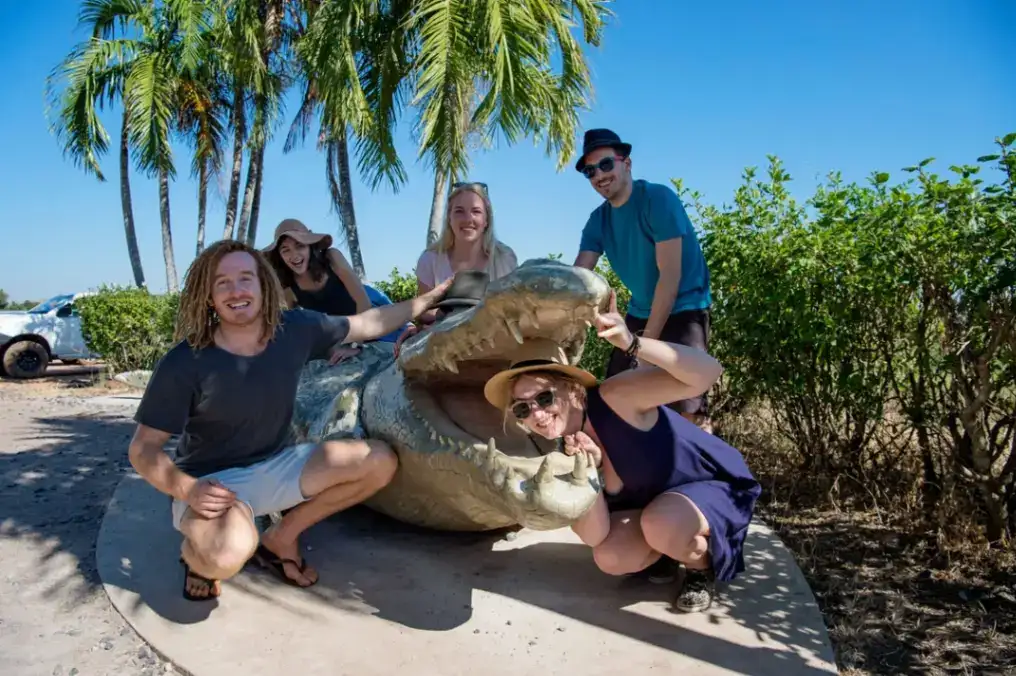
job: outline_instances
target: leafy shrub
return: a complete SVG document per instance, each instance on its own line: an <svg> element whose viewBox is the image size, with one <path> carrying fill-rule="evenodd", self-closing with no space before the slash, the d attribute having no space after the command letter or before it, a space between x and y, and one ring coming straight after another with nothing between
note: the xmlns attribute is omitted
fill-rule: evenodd
<svg viewBox="0 0 1016 676"><path fill-rule="evenodd" d="M834 173L805 205L796 204L785 187L790 178L774 157L764 181L750 168L730 207L709 207L675 180L676 189L690 200L704 230L703 247L711 273L714 302L712 351L725 366L724 386L739 408L767 409L778 432L798 452L797 476L818 478L832 489L845 476L866 493L918 490L925 516L945 525L951 517L941 498L950 494L952 515L970 513L992 543L1016 533L1016 456L1011 449L1016 430L1016 316L1013 305L1016 276L1016 233L1014 229L1016 160L1011 149L1016 133L998 141L1000 154L978 158L979 165L949 168L959 177L953 183L929 172L930 159L906 170L918 178L889 188L889 173L874 173L866 185L846 184ZM989 186L978 176L985 163L994 163L1002 182Z"/></svg>
<svg viewBox="0 0 1016 676"><path fill-rule="evenodd" d="M171 345L179 295L152 295L144 288L104 286L94 295L84 297L75 302L80 314L83 338L90 349L102 355L107 367L114 372L142 369L151 369Z"/></svg>
<svg viewBox="0 0 1016 676"><path fill-rule="evenodd" d="M372 283L373 286L388 296L393 303L396 303L411 299L417 296L417 280L414 272L403 274L399 272L398 268L393 268L388 279Z"/></svg>

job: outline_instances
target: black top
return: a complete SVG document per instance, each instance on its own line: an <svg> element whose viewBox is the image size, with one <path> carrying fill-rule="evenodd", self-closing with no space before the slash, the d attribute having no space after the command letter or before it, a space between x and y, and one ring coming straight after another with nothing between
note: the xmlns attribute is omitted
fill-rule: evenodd
<svg viewBox="0 0 1016 676"><path fill-rule="evenodd" d="M247 357L231 353L214 345L195 351L184 341L180 341L162 357L156 366L135 414L135 422L181 437L174 460L179 468L195 476L201 476L227 468L247 466L271 457L292 442L291 425L298 382L304 365L311 360L327 358L331 348L348 336L349 319L299 309L285 311L275 337L259 355Z"/></svg>
<svg viewBox="0 0 1016 676"><path fill-rule="evenodd" d="M345 286L329 265L326 269L326 284L319 290L315 291L302 289L295 283L291 289L300 307L330 315L343 316L353 315L357 313L356 303Z"/></svg>

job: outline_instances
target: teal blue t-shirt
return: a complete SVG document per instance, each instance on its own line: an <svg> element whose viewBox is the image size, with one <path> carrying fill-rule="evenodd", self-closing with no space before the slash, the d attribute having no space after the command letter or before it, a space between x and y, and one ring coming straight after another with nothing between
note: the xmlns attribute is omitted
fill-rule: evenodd
<svg viewBox="0 0 1016 676"><path fill-rule="evenodd" d="M671 313L708 308L711 304L709 273L693 226L677 193L667 186L636 179L633 183L632 194L625 204L615 209L607 200L591 214L582 232L580 249L606 255L611 266L632 294L627 313L644 320L649 317L659 273L655 256L655 243L679 237L683 238L681 272L678 292Z"/></svg>

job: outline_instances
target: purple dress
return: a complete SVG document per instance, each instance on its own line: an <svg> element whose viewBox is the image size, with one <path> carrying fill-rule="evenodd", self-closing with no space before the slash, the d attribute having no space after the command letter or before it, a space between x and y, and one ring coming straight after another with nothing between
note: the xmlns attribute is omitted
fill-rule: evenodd
<svg viewBox="0 0 1016 676"><path fill-rule="evenodd" d="M702 430L673 410L658 406L658 422L648 431L638 430L616 414L602 398L598 386L588 390L588 418L623 485L617 494L603 493L610 512L643 508L663 492L678 492L689 498L705 516L710 528L708 547L716 581L728 581L744 570L743 545L761 488L738 451L718 438Z"/></svg>

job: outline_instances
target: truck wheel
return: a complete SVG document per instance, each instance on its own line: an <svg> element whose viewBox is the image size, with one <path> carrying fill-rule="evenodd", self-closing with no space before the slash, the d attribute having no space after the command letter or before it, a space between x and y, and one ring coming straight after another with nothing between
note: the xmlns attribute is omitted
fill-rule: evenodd
<svg viewBox="0 0 1016 676"><path fill-rule="evenodd" d="M3 354L3 367L9 376L15 378L32 378L41 376L46 371L49 361L49 354L45 347L36 341L25 340L10 345Z"/></svg>

